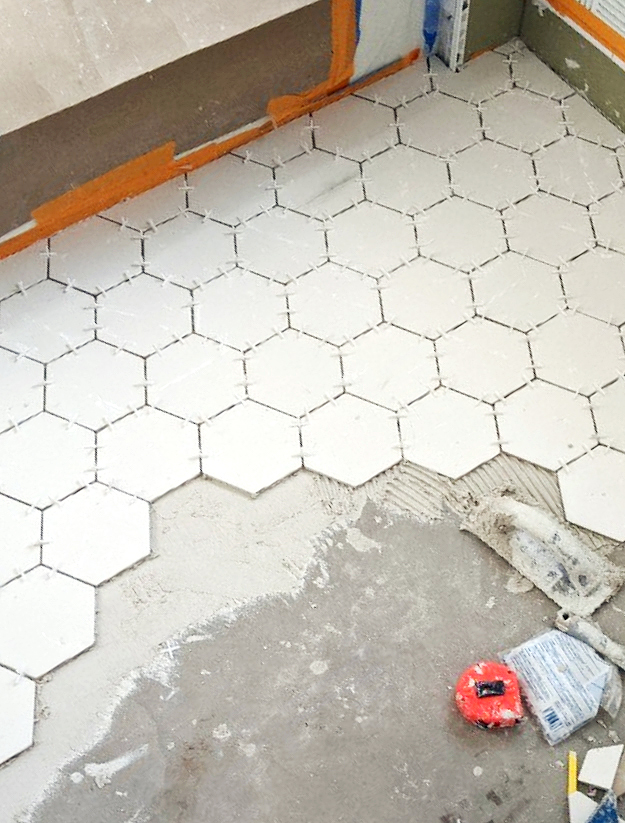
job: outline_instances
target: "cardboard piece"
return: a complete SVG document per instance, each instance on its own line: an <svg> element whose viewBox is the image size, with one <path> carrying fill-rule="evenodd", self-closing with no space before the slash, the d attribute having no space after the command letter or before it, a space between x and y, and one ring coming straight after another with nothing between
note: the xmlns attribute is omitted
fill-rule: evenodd
<svg viewBox="0 0 625 823"><path fill-rule="evenodd" d="M517 674L524 696L550 745L560 743L596 716L600 707L604 707L611 716L615 716L621 701L621 682L616 668L598 655L590 646L556 629L542 634L501 655L503 662ZM612 681L612 671L617 673L617 677Z"/></svg>

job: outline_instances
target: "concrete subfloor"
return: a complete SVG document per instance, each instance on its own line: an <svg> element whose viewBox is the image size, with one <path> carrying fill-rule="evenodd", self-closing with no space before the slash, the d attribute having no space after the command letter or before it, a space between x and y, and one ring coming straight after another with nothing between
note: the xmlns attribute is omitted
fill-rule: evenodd
<svg viewBox="0 0 625 823"><path fill-rule="evenodd" d="M516 595L505 590L511 568L475 537L461 531L455 514L428 524L384 504L383 477L355 491L302 471L254 500L208 480L191 481L155 504L153 527L158 564L147 563L105 588L100 606L105 634L93 652L73 663L72 676L78 705L75 718L60 671L49 685L66 698L63 705L48 693L50 713L75 728L70 747L81 754L66 763L31 813L4 819L49 823L84 820L96 823L224 823L255 820L276 823L418 821L439 823L528 823L565 821L565 751L610 743L609 728L625 735L623 718L605 729L595 721L559 747L549 747L531 720L508 732L483 731L465 724L453 707L453 686L462 668L481 658L490 658L549 626L557 607L536 590ZM91 676L95 669L108 684L131 661L120 639L151 628L151 649L159 652L132 681L108 725L104 705L110 705L111 688L98 690ZM34 776L29 788L32 798L52 775L54 716L45 721L51 736L16 761L11 785L0 776L0 790L11 805L21 795L15 784ZM618 637L624 593L597 613L601 622ZM81 718L88 703L92 712L88 724ZM176 641L157 643L170 630ZM145 637L135 653L150 647Z"/></svg>

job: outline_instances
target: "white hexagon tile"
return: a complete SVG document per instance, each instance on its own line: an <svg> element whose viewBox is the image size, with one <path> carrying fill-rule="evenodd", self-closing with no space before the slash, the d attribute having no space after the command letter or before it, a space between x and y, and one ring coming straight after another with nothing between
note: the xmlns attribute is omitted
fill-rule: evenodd
<svg viewBox="0 0 625 823"><path fill-rule="evenodd" d="M435 206L420 217L417 223L418 246L421 253L440 262L464 271L468 271L485 263L506 251L506 241L503 222L499 216L488 207L463 199L455 197ZM449 243L450 226L454 226L454 243Z"/></svg>
<svg viewBox="0 0 625 823"><path fill-rule="evenodd" d="M617 149L625 146L625 135L613 124L605 118L580 95L576 94L567 98L563 104L564 116L568 132L573 135L611 149Z"/></svg>
<svg viewBox="0 0 625 823"><path fill-rule="evenodd" d="M433 79L435 77L425 61L419 61L405 70L385 78L361 89L356 92L354 96L363 98L380 105L384 105L392 108L406 105L416 98L434 90Z"/></svg>
<svg viewBox="0 0 625 823"><path fill-rule="evenodd" d="M365 191L369 200L407 214L413 214L433 205L448 196L450 187L449 182L448 165L444 160L408 146L399 145L378 155L371 160L363 164Z"/></svg>
<svg viewBox="0 0 625 823"><path fill-rule="evenodd" d="M236 236L239 263L244 267L282 283L287 283L294 278L310 270L327 258L323 222L280 207L262 214L242 225Z"/></svg>
<svg viewBox="0 0 625 823"><path fill-rule="evenodd" d="M591 209L592 220L596 233L598 242L608 248L613 248L625 254L625 192L621 190L611 194Z"/></svg>
<svg viewBox="0 0 625 823"><path fill-rule="evenodd" d="M260 165L249 163L233 155L227 155L188 175L188 201L190 210L209 215L216 220L229 225L235 225L250 218L275 204L275 196L273 186L273 177L271 171Z"/></svg>
<svg viewBox="0 0 625 823"><path fill-rule="evenodd" d="M383 325L374 328L342 347L345 385L352 394L394 410L402 407L422 396L437 385L439 381L435 350L432 342L408 331L389 325Z"/></svg>
<svg viewBox="0 0 625 823"><path fill-rule="evenodd" d="M0 431L16 425L38 412L43 410L44 390L44 369L41 364L6 350L0 348L0 373L2 377L2 392L0 396Z"/></svg>
<svg viewBox="0 0 625 823"><path fill-rule="evenodd" d="M37 242L25 250L5 259L0 260L0 300L16 293L23 292L30 286L43 280L47 277L50 254L47 243L43 242Z"/></svg>
<svg viewBox="0 0 625 823"><path fill-rule="evenodd" d="M130 281L122 283L119 287L99 295L97 306L97 327L98 339L124 350L139 355L146 356L192 331L191 295L188 290L166 281L161 281L146 274L142 274Z"/></svg>
<svg viewBox="0 0 625 823"><path fill-rule="evenodd" d="M95 638L95 588L47 567L39 566L0 588L0 625L12 628L8 632L4 627L0 637L0 664L11 668L18 674L39 678L91 646Z"/></svg>
<svg viewBox="0 0 625 823"><path fill-rule="evenodd" d="M95 469L95 434L83 427L63 420L44 411L0 436L0 492L32 506L42 507L58 500L86 485L94 479Z"/></svg>
<svg viewBox="0 0 625 823"><path fill-rule="evenodd" d="M545 66L536 55L526 49L522 53L518 53L512 56L510 62L511 73L515 86L559 101L570 97L573 93L573 89L563 80Z"/></svg>
<svg viewBox="0 0 625 823"><path fill-rule="evenodd" d="M218 416L208 423L203 423L200 428L202 473L252 494L256 494L297 470L302 464L298 420L281 412L249 400Z"/></svg>
<svg viewBox="0 0 625 823"><path fill-rule="evenodd" d="M232 228L210 219L205 219L187 212L184 216L180 216L154 228L145 235L144 241L146 258L144 262L145 270L166 282L171 282L181 286L192 287L199 285L234 267L235 257L234 232Z"/></svg>
<svg viewBox="0 0 625 823"><path fill-rule="evenodd" d="M522 333L482 318L475 318L451 332L438 342L437 347L442 384L478 399L492 402L503 397L531 380L533 376L533 371L527 339Z"/></svg>
<svg viewBox="0 0 625 823"><path fill-rule="evenodd" d="M34 735L36 685L33 681L0 665L0 726L3 732L0 742L0 763L4 763L32 746Z"/></svg>
<svg viewBox="0 0 625 823"><path fill-rule="evenodd" d="M337 216L328 232L328 245L330 256L334 261L365 273L375 275L391 270L415 255L417 250L414 225L410 219L378 204L366 202L344 212Z"/></svg>
<svg viewBox="0 0 625 823"><path fill-rule="evenodd" d="M579 313L567 312L557 315L528 334L538 377L578 393L588 395L615 379L624 370L625 364L622 340L617 327Z"/></svg>
<svg viewBox="0 0 625 823"><path fill-rule="evenodd" d="M574 202L587 206L619 188L621 181L619 168L615 154L610 150L576 138L572 136L568 136L548 147L536 154L535 159L540 186L547 191ZM572 175L570 169L576 169L576 174Z"/></svg>
<svg viewBox="0 0 625 823"><path fill-rule="evenodd" d="M139 196L127 199L104 211L101 216L112 221L140 232L151 229L185 211L187 202L186 193L187 187L186 178L182 177L167 182Z"/></svg>
<svg viewBox="0 0 625 823"><path fill-rule="evenodd" d="M231 153L247 162L252 161L273 168L277 167L312 149L312 137L313 125L309 116L305 115L259 138L236 149Z"/></svg>
<svg viewBox="0 0 625 823"><path fill-rule="evenodd" d="M3 527L3 532L1 542L2 550L0 554L0 586L12 579L17 577L35 566L39 564L41 549L41 512L33 507L4 495L0 495L0 521Z"/></svg>
<svg viewBox="0 0 625 823"><path fill-rule="evenodd" d="M299 417L341 393L342 389L342 379L338 348L291 329L276 336L249 354L246 363L247 386L249 395L252 399L286 413Z"/></svg>
<svg viewBox="0 0 625 823"><path fill-rule="evenodd" d="M96 430L125 415L130 411L143 405L145 396L144 375L144 362L142 358L100 341L94 342L66 354L49 364L46 373L46 410L72 421Z"/></svg>
<svg viewBox="0 0 625 823"><path fill-rule="evenodd" d="M437 67L434 71L434 82L435 88L468 102L478 102L495 96L502 92L512 88L512 79L510 61L503 56L493 52L485 54L481 59L470 62L459 75L450 74L440 62L436 61Z"/></svg>
<svg viewBox="0 0 625 823"><path fill-rule="evenodd" d="M625 454L600 445L571 464L559 470L558 477L566 516L571 522L621 541L625 540L625 521L622 515L622 507L625 496Z"/></svg>
<svg viewBox="0 0 625 823"><path fill-rule="evenodd" d="M473 300L469 278L462 273L428 258L420 257L398 268L394 272L380 280L379 284L385 320L406 329L434 339L460 325L474 315Z"/></svg>
<svg viewBox="0 0 625 823"><path fill-rule="evenodd" d="M439 157L446 157L477 142L481 136L479 114L476 106L437 92L419 98L398 111L398 123L401 142Z"/></svg>
<svg viewBox="0 0 625 823"><path fill-rule="evenodd" d="M308 468L352 486L358 486L397 463L401 458L401 448L396 416L388 410L373 405L361 399L348 395L344 395L337 400L329 402L309 415L302 426L302 437L304 465Z"/></svg>
<svg viewBox="0 0 625 823"><path fill-rule="evenodd" d="M42 560L49 567L96 586L109 579L146 557L150 550L149 527L149 507L146 502L98 483L94 483L68 497L58 505L46 509L43 514L43 541Z"/></svg>
<svg viewBox="0 0 625 823"><path fill-rule="evenodd" d="M567 301L570 307L578 310L592 317L620 326L625 322L625 256L598 247L578 257L562 270L562 279Z"/></svg>
<svg viewBox="0 0 625 823"><path fill-rule="evenodd" d="M149 406L146 406L99 431L97 453L98 460L97 477L101 482L150 502L199 474L199 447L197 426L191 423Z"/></svg>
<svg viewBox="0 0 625 823"><path fill-rule="evenodd" d="M335 344L340 344L377 325L382 321L379 291L375 280L367 275L352 271L332 263L328 263L294 282L289 300L291 327Z"/></svg>
<svg viewBox="0 0 625 823"><path fill-rule="evenodd" d="M531 159L523 153L494 142L481 141L457 154L451 164L452 189L457 194L487 206L500 209L519 201L530 195L537 187Z"/></svg>
<svg viewBox="0 0 625 823"><path fill-rule="evenodd" d="M404 459L455 479L503 452L557 472L568 519L617 540L625 539L625 298L625 195L622 174L623 135L516 40L452 74L436 59L420 63L272 132L216 161L68 229L0 263L0 727L0 762L8 761L35 742L35 682L94 644L96 588L150 556L149 503L190 479L202 475L254 495L304 467L355 487Z"/></svg>
<svg viewBox="0 0 625 823"><path fill-rule="evenodd" d="M499 447L493 410L491 406L451 390L441 388L410 404L404 416L400 417L400 426L405 458L412 462L452 478L460 477L498 454Z"/></svg>
<svg viewBox="0 0 625 823"><path fill-rule="evenodd" d="M351 160L335 155L311 151L276 169L276 188L278 204L312 217L329 218L357 203L364 199L361 173L359 164Z"/></svg>
<svg viewBox="0 0 625 823"><path fill-rule="evenodd" d="M565 299L559 272L557 268L512 252L500 257L481 267L471 274L476 310L479 315L523 331L528 331L553 316L563 307Z"/></svg>
<svg viewBox="0 0 625 823"><path fill-rule="evenodd" d="M353 96L342 100L332 106L321 109L313 114L313 136L315 148L353 160L362 161L375 155L398 142L394 112L386 107L376 105L359 97Z"/></svg>
<svg viewBox="0 0 625 823"><path fill-rule="evenodd" d="M508 242L512 250L552 265L564 265L594 245L590 216L586 208L573 202L569 202L548 193L541 192L504 211Z"/></svg>
<svg viewBox="0 0 625 823"><path fill-rule="evenodd" d="M625 419L625 380L623 375L617 380L593 394L590 399L595 418L599 440L602 444L611 446L625 452L625 427L623 423Z"/></svg>
<svg viewBox="0 0 625 823"><path fill-rule="evenodd" d="M555 470L589 450L597 441L588 399L562 388L535 380L495 405L503 451L549 469Z"/></svg>
<svg viewBox="0 0 625 823"><path fill-rule="evenodd" d="M141 234L96 216L72 227L52 237L50 241L50 255L49 276L53 279L89 292L94 295L112 287L140 271L142 263L141 244Z"/></svg>
<svg viewBox="0 0 625 823"><path fill-rule="evenodd" d="M562 109L558 102L550 99L515 88L507 93L486 101L481 106L486 137L494 141L527 152L533 152L542 147L553 143L565 135L565 124Z"/></svg>
<svg viewBox="0 0 625 823"><path fill-rule="evenodd" d="M194 324L196 332L213 340L240 350L245 350L288 328L288 313L287 290L282 285L248 271L237 268L194 290Z"/></svg>
<svg viewBox="0 0 625 823"><path fill-rule="evenodd" d="M95 338L95 302L94 297L50 280L45 280L0 302L0 346L38 361L47 362Z"/></svg>
<svg viewBox="0 0 625 823"><path fill-rule="evenodd" d="M150 405L185 419L199 423L234 405L245 397L244 381L245 375L242 355L235 350L198 335L190 335L147 358L147 400Z"/></svg>

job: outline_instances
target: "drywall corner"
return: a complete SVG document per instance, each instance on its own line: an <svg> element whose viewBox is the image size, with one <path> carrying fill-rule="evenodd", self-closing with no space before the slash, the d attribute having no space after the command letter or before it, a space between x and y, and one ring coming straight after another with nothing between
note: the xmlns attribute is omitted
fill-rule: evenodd
<svg viewBox="0 0 625 823"><path fill-rule="evenodd" d="M465 60L482 52L496 47L519 35L525 0L470 0L468 28L465 52Z"/></svg>
<svg viewBox="0 0 625 823"><path fill-rule="evenodd" d="M625 71L606 54L551 10L543 5L539 7L534 2L527 2L521 26L521 38L540 58L578 90L609 119L625 131Z"/></svg>

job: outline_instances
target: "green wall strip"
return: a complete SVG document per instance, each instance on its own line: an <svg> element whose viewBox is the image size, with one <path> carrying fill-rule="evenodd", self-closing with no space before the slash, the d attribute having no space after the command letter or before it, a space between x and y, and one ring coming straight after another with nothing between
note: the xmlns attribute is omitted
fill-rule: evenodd
<svg viewBox="0 0 625 823"><path fill-rule="evenodd" d="M527 2L521 28L521 38L539 57L577 89L609 119L625 131L625 73L622 68L556 14L546 9L539 10L532 2Z"/></svg>
<svg viewBox="0 0 625 823"><path fill-rule="evenodd" d="M523 17L524 0L470 0L468 28L465 55L467 59L473 54L499 46L516 36L520 34L522 15Z"/></svg>

